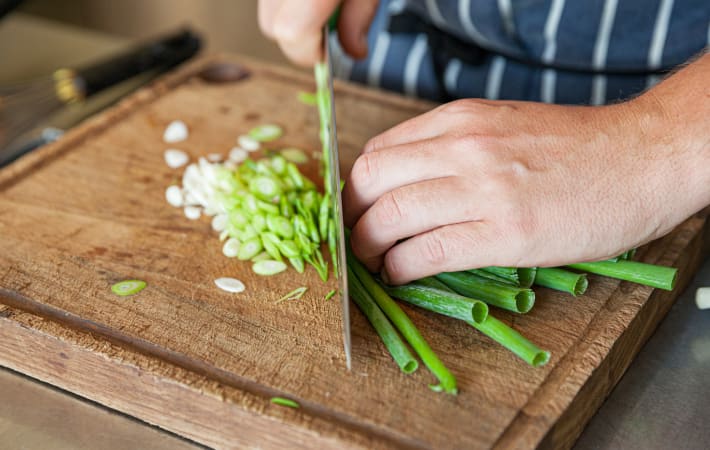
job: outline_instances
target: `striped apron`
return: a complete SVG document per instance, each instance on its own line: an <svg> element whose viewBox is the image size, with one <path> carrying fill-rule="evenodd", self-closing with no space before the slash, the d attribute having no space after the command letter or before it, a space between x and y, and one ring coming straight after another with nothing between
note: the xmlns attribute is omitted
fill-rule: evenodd
<svg viewBox="0 0 710 450"><path fill-rule="evenodd" d="M710 42L710 0L382 0L368 36L369 52L367 59L354 61L343 53L335 36L331 36L335 57L335 73L341 78L436 101L446 101L458 98L512 99L553 103L598 105L626 99L657 83L664 75L706 49Z"/></svg>

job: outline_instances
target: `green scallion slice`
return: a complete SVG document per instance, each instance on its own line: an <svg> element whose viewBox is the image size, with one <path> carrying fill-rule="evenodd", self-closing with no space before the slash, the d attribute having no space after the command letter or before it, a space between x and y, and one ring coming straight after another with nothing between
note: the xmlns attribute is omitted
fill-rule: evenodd
<svg viewBox="0 0 710 450"><path fill-rule="evenodd" d="M283 261L271 260L262 260L264 261L259 261L253 264L252 268L254 272L260 275L267 276L277 274L286 270L287 266Z"/></svg>
<svg viewBox="0 0 710 450"><path fill-rule="evenodd" d="M111 289L114 294L121 296L128 296L136 294L143 290L147 284L145 281L132 279L134 280L127 280L121 281L112 285Z"/></svg>
<svg viewBox="0 0 710 450"><path fill-rule="evenodd" d="M281 397L271 397L270 402L277 405L282 406L288 407L296 409L300 408L300 404L297 402L293 400Z"/></svg>
<svg viewBox="0 0 710 450"><path fill-rule="evenodd" d="M279 138L283 134L283 130L280 126L273 124L266 124L255 127L249 131L248 135L252 138L260 142L266 142L274 140Z"/></svg>

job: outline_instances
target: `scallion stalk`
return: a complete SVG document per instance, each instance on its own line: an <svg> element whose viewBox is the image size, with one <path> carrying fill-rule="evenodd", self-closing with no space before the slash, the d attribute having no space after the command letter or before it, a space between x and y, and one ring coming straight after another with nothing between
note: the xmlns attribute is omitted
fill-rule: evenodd
<svg viewBox="0 0 710 450"><path fill-rule="evenodd" d="M489 314L485 321L478 323L471 321L467 323L472 326L487 336L499 343L532 366L537 367L545 365L549 360L550 356L550 352L542 350L515 330Z"/></svg>
<svg viewBox="0 0 710 450"><path fill-rule="evenodd" d="M388 286L381 284L387 293L396 298L434 312L467 322L472 321L478 323L483 322L488 315L488 306L483 302L454 293L449 292L414 282L406 285L394 286Z"/></svg>
<svg viewBox="0 0 710 450"><path fill-rule="evenodd" d="M491 305L515 312L520 313L527 313L534 306L535 294L531 289L518 287L498 282L466 272L447 272L436 275L437 278L455 291L462 295L486 302Z"/></svg>
<svg viewBox="0 0 710 450"><path fill-rule="evenodd" d="M381 309L391 321L433 374L438 378L440 384L432 388L436 390L442 390L447 393L457 394L456 380L454 376L437 356L406 314L375 280L363 265L348 251L348 265Z"/></svg>
<svg viewBox="0 0 710 450"><path fill-rule="evenodd" d="M541 286L560 291L569 293L575 296L583 295L588 286L586 274L573 272L558 268L538 268L534 284Z"/></svg>
<svg viewBox="0 0 710 450"><path fill-rule="evenodd" d="M351 296L360 309L365 315L382 340L386 348L401 370L405 373L413 373L418 367L418 363L405 344L391 323L364 287L359 279L353 272L351 268L348 268L348 280Z"/></svg>
<svg viewBox="0 0 710 450"><path fill-rule="evenodd" d="M674 268L621 259L615 262L607 261L603 261L584 263L570 264L569 267L578 270L645 285L666 290L672 290L675 285L678 270Z"/></svg>

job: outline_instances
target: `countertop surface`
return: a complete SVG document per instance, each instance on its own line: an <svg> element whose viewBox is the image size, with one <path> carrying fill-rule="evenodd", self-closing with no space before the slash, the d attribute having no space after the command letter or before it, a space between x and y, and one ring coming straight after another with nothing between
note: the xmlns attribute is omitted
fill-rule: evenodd
<svg viewBox="0 0 710 450"><path fill-rule="evenodd" d="M704 383L704 377L710 375L710 311L698 311L693 299L697 288L710 285L710 260L707 260L609 397L590 422L575 446L577 450L600 449L707 449L710 433L706 420L710 415L710 384ZM121 449L125 448L164 449L201 448L192 443L131 418L8 370L0 369L0 449ZM17 36L32 36L34 32L52 34L54 43L67 43L64 50L72 49L72 59L81 60L75 49L84 49L85 55L94 56L101 48L112 51L124 44L126 40L47 23L17 14L0 23L0 60L13 68L13 74L22 73L20 65L25 64L27 75L35 75L54 68L52 58L57 61L57 52L45 59L46 68L26 59L27 53L17 49ZM3 42L13 42L12 46L2 46Z"/></svg>

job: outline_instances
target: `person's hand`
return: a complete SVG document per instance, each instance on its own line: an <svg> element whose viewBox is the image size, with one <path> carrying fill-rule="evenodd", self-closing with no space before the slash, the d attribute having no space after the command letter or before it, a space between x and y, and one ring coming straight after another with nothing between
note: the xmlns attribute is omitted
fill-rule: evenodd
<svg viewBox="0 0 710 450"><path fill-rule="evenodd" d="M436 273L488 266L550 266L609 258L664 234L710 201L707 185L710 162L707 132L703 117L709 106L706 94L701 111L685 112L687 122L677 127L669 126L670 109L662 107L656 96L648 94L627 103L601 107L574 107L521 102L458 100L403 123L370 140L352 168L343 192L346 225L352 227L351 244L356 255L371 271L381 271L386 281L396 285ZM692 142L682 136L687 133L697 138Z"/></svg>
<svg viewBox="0 0 710 450"><path fill-rule="evenodd" d="M258 9L259 25L264 34L277 42L287 57L299 65L311 66L322 57L322 29L341 0L259 0ZM367 53L367 32L377 8L379 0L344 0L342 5L337 27L340 42L344 50L355 58L364 58Z"/></svg>

